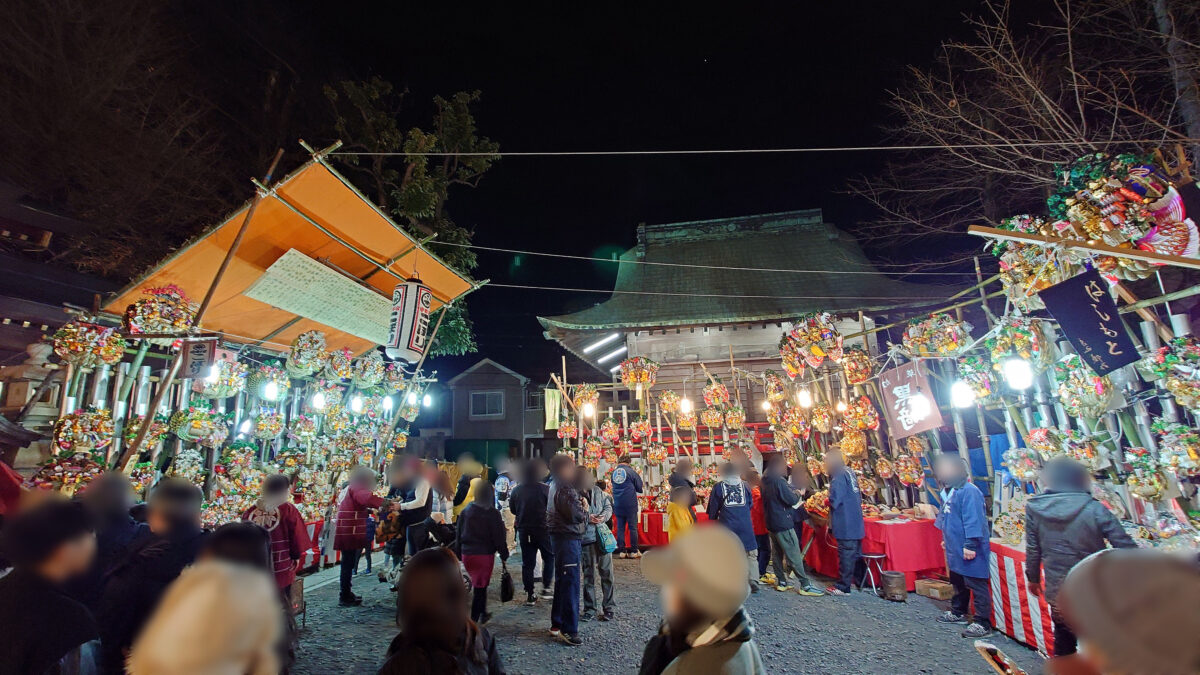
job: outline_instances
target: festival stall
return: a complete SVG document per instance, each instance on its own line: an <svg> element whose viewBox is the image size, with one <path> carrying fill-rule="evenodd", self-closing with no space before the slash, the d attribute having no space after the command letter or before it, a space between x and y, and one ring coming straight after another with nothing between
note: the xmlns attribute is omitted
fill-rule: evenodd
<svg viewBox="0 0 1200 675"><path fill-rule="evenodd" d="M59 417L53 432L53 455L29 481L33 487L75 494L104 469L123 469L143 495L161 476L180 476L203 487L205 526L237 520L258 496L263 479L274 472L288 475L294 482L294 498L314 542L320 541L339 484L356 464L380 469L407 445L408 426L421 412L425 390L437 375L421 369L441 322L439 311L476 287L476 283L446 265L367 200L325 161L329 148L277 183L258 182L256 199L158 265L95 311L82 313L50 338L64 374ZM301 564L310 566L322 554L315 544Z"/></svg>

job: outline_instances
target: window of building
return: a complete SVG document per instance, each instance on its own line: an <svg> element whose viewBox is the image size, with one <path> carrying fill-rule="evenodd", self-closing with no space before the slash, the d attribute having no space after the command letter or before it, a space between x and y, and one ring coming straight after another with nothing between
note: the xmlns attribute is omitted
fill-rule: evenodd
<svg viewBox="0 0 1200 675"><path fill-rule="evenodd" d="M483 417L504 417L504 397L502 391L473 391L470 395L470 416L474 418Z"/></svg>
<svg viewBox="0 0 1200 675"><path fill-rule="evenodd" d="M544 390L540 388L535 389L526 390L526 409L531 410L541 410L544 406Z"/></svg>

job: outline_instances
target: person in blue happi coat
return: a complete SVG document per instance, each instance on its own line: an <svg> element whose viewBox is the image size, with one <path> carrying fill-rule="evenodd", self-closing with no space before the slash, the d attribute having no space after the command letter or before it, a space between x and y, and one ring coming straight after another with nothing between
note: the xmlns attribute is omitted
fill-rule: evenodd
<svg viewBox="0 0 1200 675"><path fill-rule="evenodd" d="M837 542L839 565L839 577L834 586L826 590L828 594L836 596L848 595L854 582L856 570L861 561L861 544L865 531L862 509L862 498L858 478L852 469L846 466L839 451L831 450L826 453L824 461L829 481L828 495L830 506L830 530Z"/></svg>
<svg viewBox="0 0 1200 675"><path fill-rule="evenodd" d="M751 590L756 594L759 590L757 569L758 543L754 533L751 512L753 505L753 498L751 487L743 481L738 472L737 466L732 463L726 463L721 468L722 481L712 487L707 507L707 514L710 520L720 523L734 533L746 549L748 560L748 578Z"/></svg>
<svg viewBox="0 0 1200 675"><path fill-rule="evenodd" d="M629 454L625 453L618 458L618 463L611 476L616 526L615 535L618 547L617 552L620 558L632 557L637 558L641 556L638 546L638 525L637 521L638 507L637 496L643 492L643 481L637 471L631 466ZM626 532L628 530L628 544L626 545Z"/></svg>
<svg viewBox="0 0 1200 675"><path fill-rule="evenodd" d="M951 609L938 617L937 621L944 623L968 624L961 634L965 637L975 639L992 635L991 613L989 525L986 516L983 493L970 481L966 462L956 454L944 454L935 459L934 473L942 487L942 506L935 525L942 531L950 579L956 593L951 601ZM973 619L966 618L972 599L974 603Z"/></svg>

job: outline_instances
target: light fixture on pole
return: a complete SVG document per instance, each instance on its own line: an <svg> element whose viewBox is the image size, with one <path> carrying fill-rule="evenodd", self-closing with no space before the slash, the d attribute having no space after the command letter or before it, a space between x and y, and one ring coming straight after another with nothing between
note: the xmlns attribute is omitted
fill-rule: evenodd
<svg viewBox="0 0 1200 675"><path fill-rule="evenodd" d="M848 405L845 400L839 400L835 407L838 413L844 413L848 409Z"/></svg>
<svg viewBox="0 0 1200 675"><path fill-rule="evenodd" d="M761 406L764 411L768 411L770 410L772 406L770 401L768 400L764 400L761 405Z"/></svg>
<svg viewBox="0 0 1200 675"><path fill-rule="evenodd" d="M324 392L318 391L313 396L311 402L311 407L315 410L323 410L326 405L326 397Z"/></svg>
<svg viewBox="0 0 1200 675"><path fill-rule="evenodd" d="M1019 391L1027 389L1032 386L1033 380L1033 373L1031 364L1027 360L1017 357L1013 357L1003 361L1003 370L1004 376L1009 387Z"/></svg>
<svg viewBox="0 0 1200 675"><path fill-rule="evenodd" d="M582 413L584 416L589 418L594 416L595 412L595 407L592 403L588 402L582 406Z"/></svg>
<svg viewBox="0 0 1200 675"><path fill-rule="evenodd" d="M976 394L973 388L964 380L956 380L952 385L950 390L952 405L956 408L967 408L973 406L976 400Z"/></svg>
<svg viewBox="0 0 1200 675"><path fill-rule="evenodd" d="M388 396L383 399L382 403L382 407L385 411L389 411L393 410L394 404L392 397Z"/></svg>
<svg viewBox="0 0 1200 675"><path fill-rule="evenodd" d="M929 417L932 411L932 404L928 396L919 389L908 399L909 411L913 419L918 420L922 420Z"/></svg>
<svg viewBox="0 0 1200 675"><path fill-rule="evenodd" d="M263 398L270 401L276 401L279 395L279 387L277 383L273 381L268 381L263 388Z"/></svg>
<svg viewBox="0 0 1200 675"><path fill-rule="evenodd" d="M802 408L810 408L813 404L813 400L811 392L806 388L799 390L797 394L797 401Z"/></svg>
<svg viewBox="0 0 1200 675"><path fill-rule="evenodd" d="M423 407L431 407L432 403L432 398L430 394L426 393L423 397L422 402Z"/></svg>
<svg viewBox="0 0 1200 675"><path fill-rule="evenodd" d="M679 409L681 413L688 413L692 411L692 402L687 398L682 398L680 401Z"/></svg>
<svg viewBox="0 0 1200 675"><path fill-rule="evenodd" d="M363 398L359 395L355 395L350 402L350 408L351 412L355 414L359 414L362 412L364 403Z"/></svg>

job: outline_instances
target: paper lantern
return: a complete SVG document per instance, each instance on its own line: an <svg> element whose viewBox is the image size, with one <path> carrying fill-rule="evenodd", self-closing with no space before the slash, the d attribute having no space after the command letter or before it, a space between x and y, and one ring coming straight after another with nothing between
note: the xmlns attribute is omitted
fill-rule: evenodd
<svg viewBox="0 0 1200 675"><path fill-rule="evenodd" d="M431 290L416 278L410 278L405 282L397 285L393 290L388 339L385 349L389 358L415 364L421 359L427 349L429 324L432 309L433 295Z"/></svg>

